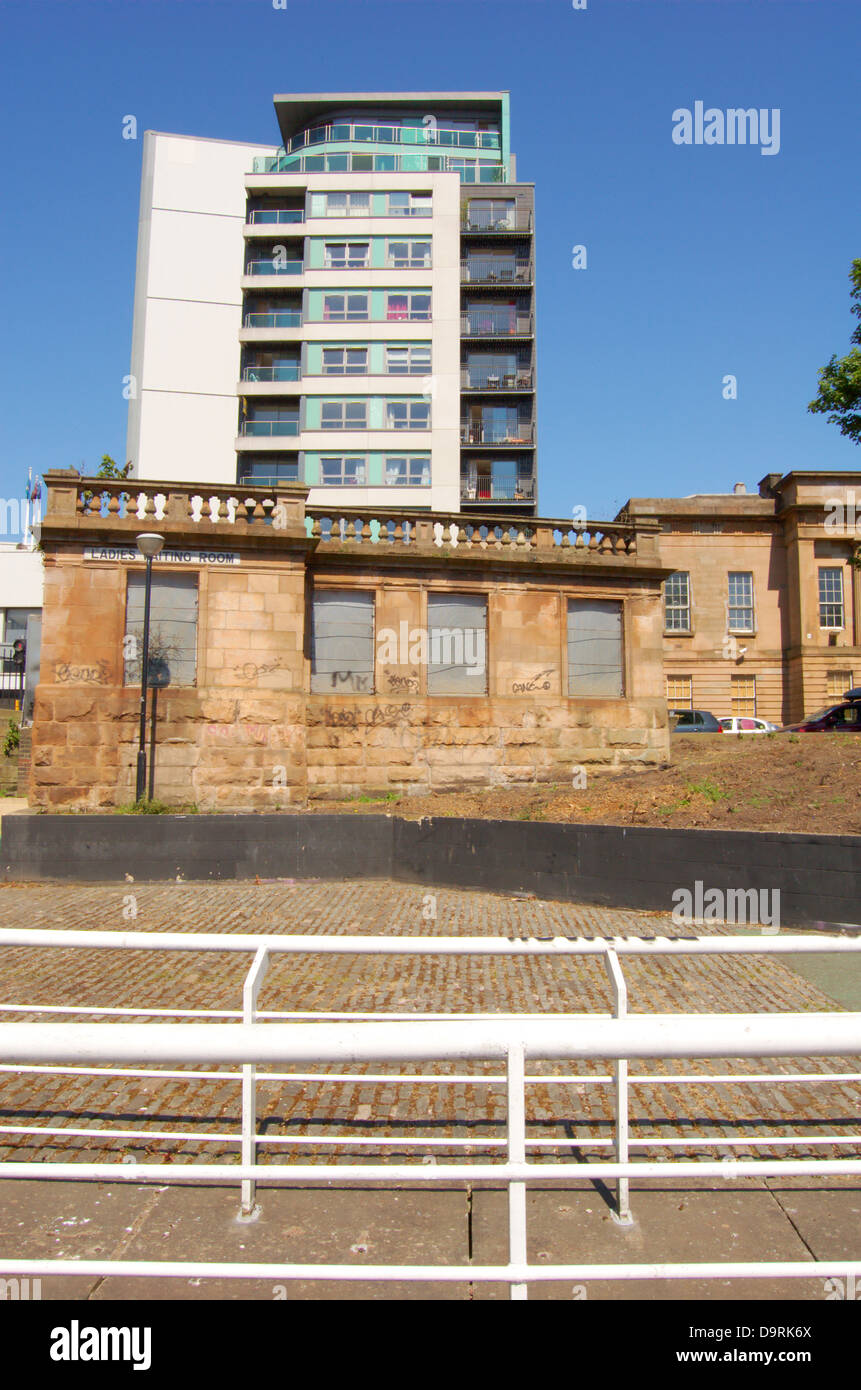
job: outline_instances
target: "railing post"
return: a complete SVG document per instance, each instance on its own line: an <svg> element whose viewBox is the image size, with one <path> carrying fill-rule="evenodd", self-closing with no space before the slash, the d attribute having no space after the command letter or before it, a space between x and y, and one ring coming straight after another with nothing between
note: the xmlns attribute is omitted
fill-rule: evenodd
<svg viewBox="0 0 861 1390"><path fill-rule="evenodd" d="M614 1062L615 1144L616 1162L628 1164L629 1159L628 1060L619 1059ZM627 988L616 950L607 948L605 959L614 997L614 1017L620 1019L627 1016ZM627 1225L633 1224L629 1201L629 1179L619 1177L617 1181L617 1205L614 1217L618 1224Z"/></svg>
<svg viewBox="0 0 861 1390"><path fill-rule="evenodd" d="M243 1064L242 1070L241 1162L243 1166L256 1164L256 1067L252 1064ZM244 983L243 992L243 1024L248 1025L256 1022L258 995L268 968L269 954L265 947L260 947L255 954ZM256 1185L252 1179L241 1180L240 1219L252 1219L256 1214Z"/></svg>
<svg viewBox="0 0 861 1390"><path fill-rule="evenodd" d="M525 1050L522 1043L509 1045L507 1056L507 1150L509 1163L524 1163L526 1159L525 1128ZM526 1183L511 1181L509 1185L509 1265L523 1265L527 1263L526 1204ZM512 1283L510 1293L511 1300L527 1300L529 1287L524 1283Z"/></svg>

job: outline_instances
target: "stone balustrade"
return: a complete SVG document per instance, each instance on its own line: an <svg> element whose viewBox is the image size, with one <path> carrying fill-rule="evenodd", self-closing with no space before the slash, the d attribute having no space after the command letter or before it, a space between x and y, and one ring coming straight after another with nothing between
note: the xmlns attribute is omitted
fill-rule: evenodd
<svg viewBox="0 0 861 1390"><path fill-rule="evenodd" d="M170 536L199 530L211 537L215 534L274 539L274 533L312 543L325 552L377 545L463 553L494 552L525 559L581 562L615 560L658 565L658 526L652 522L608 522L504 517L365 506L360 503L349 512L342 506L307 506L308 487L301 484L283 484L272 490L239 485L209 486L181 483L146 483L82 478L70 469L46 474L47 502L43 530L59 527L113 534L159 528Z"/></svg>

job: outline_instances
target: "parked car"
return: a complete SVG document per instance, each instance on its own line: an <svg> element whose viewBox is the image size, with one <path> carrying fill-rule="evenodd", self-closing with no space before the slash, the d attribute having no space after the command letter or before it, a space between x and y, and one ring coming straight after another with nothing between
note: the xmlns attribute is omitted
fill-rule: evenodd
<svg viewBox="0 0 861 1390"><path fill-rule="evenodd" d="M670 720L676 719L675 723L671 723L670 728L672 733L721 733L722 729L720 724L713 714L707 711L684 709L669 709Z"/></svg>
<svg viewBox="0 0 861 1390"><path fill-rule="evenodd" d="M723 732L732 734L770 732L777 731L780 726L771 722L758 717L744 716L733 716L731 717L722 717L719 721Z"/></svg>
<svg viewBox="0 0 861 1390"><path fill-rule="evenodd" d="M861 733L861 687L847 691L842 701L837 702L822 709L795 724L783 727L780 732L813 732L830 731L854 733Z"/></svg>

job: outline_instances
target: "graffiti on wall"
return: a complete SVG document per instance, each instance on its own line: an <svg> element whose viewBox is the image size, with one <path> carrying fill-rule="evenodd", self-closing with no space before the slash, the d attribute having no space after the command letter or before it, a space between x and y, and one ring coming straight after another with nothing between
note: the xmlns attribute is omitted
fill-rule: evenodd
<svg viewBox="0 0 861 1390"><path fill-rule="evenodd" d="M512 694L518 694L539 691L549 691L551 687L551 680L555 673L555 666L540 671L530 678L513 682L512 687Z"/></svg>
<svg viewBox="0 0 861 1390"><path fill-rule="evenodd" d="M111 669L109 663L105 660L101 660L93 665L73 665L69 663L59 662L55 664L55 682L59 684L98 684L105 685L111 683Z"/></svg>

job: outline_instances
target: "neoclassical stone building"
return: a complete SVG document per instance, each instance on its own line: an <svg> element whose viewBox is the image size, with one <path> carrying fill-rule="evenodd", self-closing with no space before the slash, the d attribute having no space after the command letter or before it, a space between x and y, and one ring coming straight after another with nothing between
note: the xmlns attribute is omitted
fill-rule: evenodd
<svg viewBox="0 0 861 1390"><path fill-rule="evenodd" d="M312 798L570 781L583 767L662 764L670 755L662 654L662 584L669 572L659 553L657 520L584 524L384 510L358 517L306 506L307 487L288 483L273 491L167 483L101 483L70 472L49 473L41 542L46 564L41 675L34 704L32 803L50 809L101 808L133 800L137 751L144 566L135 537L157 531L166 543L153 568L150 670L169 683L158 694L155 796L172 803L235 809L272 809Z"/></svg>
<svg viewBox="0 0 861 1390"><path fill-rule="evenodd" d="M663 643L667 701L671 707L706 709L718 716L757 715L778 723L793 723L861 683L861 472L793 471L786 475L768 474L753 495L740 483L733 494L696 494L683 498L632 498L616 519L659 526L662 562L674 572L665 583Z"/></svg>

